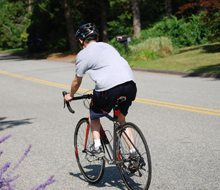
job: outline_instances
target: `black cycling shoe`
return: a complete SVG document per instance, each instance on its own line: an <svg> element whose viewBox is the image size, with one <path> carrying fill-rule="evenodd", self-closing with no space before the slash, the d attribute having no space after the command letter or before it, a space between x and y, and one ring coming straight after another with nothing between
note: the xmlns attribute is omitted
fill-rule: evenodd
<svg viewBox="0 0 220 190"><path fill-rule="evenodd" d="M102 146L98 146L100 147L97 149L93 146L95 145L93 144L91 145L86 148L86 152L90 155L92 156L96 156L97 158L101 158L105 156L105 154Z"/></svg>
<svg viewBox="0 0 220 190"><path fill-rule="evenodd" d="M136 151L132 153L130 153L129 159L132 161L137 161L137 160L139 157L138 153Z"/></svg>
<svg viewBox="0 0 220 190"><path fill-rule="evenodd" d="M140 157L137 152L133 152L135 153L131 153L129 157L130 161L130 163L128 167L128 168L132 174L136 172L138 170L140 162Z"/></svg>

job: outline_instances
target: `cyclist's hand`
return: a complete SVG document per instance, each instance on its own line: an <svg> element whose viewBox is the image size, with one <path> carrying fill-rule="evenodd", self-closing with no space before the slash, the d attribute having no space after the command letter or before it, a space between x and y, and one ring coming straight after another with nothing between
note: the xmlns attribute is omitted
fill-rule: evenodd
<svg viewBox="0 0 220 190"><path fill-rule="evenodd" d="M70 102L73 98L73 97L69 95L71 94L66 94L64 98L65 102Z"/></svg>

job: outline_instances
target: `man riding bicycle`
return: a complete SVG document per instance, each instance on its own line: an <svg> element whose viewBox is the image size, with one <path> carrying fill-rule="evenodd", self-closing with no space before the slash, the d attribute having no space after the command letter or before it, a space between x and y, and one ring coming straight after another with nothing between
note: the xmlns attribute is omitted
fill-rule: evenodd
<svg viewBox="0 0 220 190"><path fill-rule="evenodd" d="M82 50L78 53L75 66L76 68L75 73L75 77L72 82L70 94L67 94L64 98L67 102L71 101L81 84L83 76L84 76L87 70L91 78L95 83L95 88L93 92L93 97L90 104L89 117L89 122L91 126L92 134L94 139L94 143L87 148L87 152L99 158L104 156L103 148L101 144L100 137L100 118L104 116L111 111L115 104L117 100L120 96L126 96L126 101L122 102L119 106L120 114L118 117L119 124L122 125L126 123L125 118L128 112L128 109L131 105L136 96L136 92L137 90L132 71L127 61L122 57L120 55L116 49L110 45L102 42L98 42L98 38L99 34L94 23L88 23L79 27L76 33L75 37L79 44ZM132 131L129 127L126 131L131 140L134 142L134 140ZM135 153L135 149L130 144L130 154Z"/></svg>

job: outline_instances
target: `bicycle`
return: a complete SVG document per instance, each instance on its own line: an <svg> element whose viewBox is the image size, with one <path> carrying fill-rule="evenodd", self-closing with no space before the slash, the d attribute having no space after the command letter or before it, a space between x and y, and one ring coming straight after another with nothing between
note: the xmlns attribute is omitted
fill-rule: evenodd
<svg viewBox="0 0 220 190"><path fill-rule="evenodd" d="M99 182L102 178L104 173L105 166L105 162L111 165L116 165L127 188L131 190L141 189L145 190L149 189L151 178L152 169L151 168L151 159L149 149L146 141L144 136L139 128L134 124L130 122L125 124L121 126L117 120L120 113L118 106L121 102L126 101L126 97L124 96L119 97L113 110L113 117L108 114L105 115L109 120L113 122L113 149L108 138L102 126L100 128L100 137L103 147L105 154L105 156L101 158L97 158L88 154L85 148L93 143L93 137L90 128L88 118L83 118L77 123L74 135L74 140L75 154L78 166L81 172L87 181L94 184ZM82 99L87 100L92 98L93 94L84 94L84 95L75 97L71 100L78 100ZM133 143L126 133L126 128L131 128L133 133L135 143ZM136 151L136 155L132 158L130 155L128 144L130 142ZM66 103L67 107L71 113L76 113L70 106L69 102L64 102L64 108ZM63 95L64 96L67 94L64 90ZM108 158L106 157L108 154Z"/></svg>

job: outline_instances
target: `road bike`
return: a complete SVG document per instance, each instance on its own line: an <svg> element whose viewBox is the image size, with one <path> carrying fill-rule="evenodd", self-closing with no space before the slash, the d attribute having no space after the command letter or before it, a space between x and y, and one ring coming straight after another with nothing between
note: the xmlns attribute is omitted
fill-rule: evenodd
<svg viewBox="0 0 220 190"><path fill-rule="evenodd" d="M149 149L145 138L140 129L134 124L130 122L126 123L121 126L118 121L118 116L120 113L118 106L121 102L126 101L126 97L121 95L118 99L113 110L113 116L107 114L105 115L109 120L113 122L113 127L112 144L106 134L106 132L102 126L100 128L100 137L101 141L105 154L105 156L101 158L98 158L88 153L86 149L89 145L93 144L93 138L92 133L90 127L88 118L84 118L80 119L76 126L74 136L74 140L75 154L78 166L81 172L87 181L94 184L99 182L103 176L106 162L111 165L115 165L119 171L123 180L125 184L129 190L148 190L151 182L152 167L151 169L151 159ZM86 94L79 96L75 97L71 100L81 100L79 99L87 100L92 99L93 94ZM125 130L129 128L133 129L132 130L133 135L134 139L134 142L130 139ZM133 146L136 151L135 156L131 156L129 147L129 143ZM71 113L75 113L68 102L64 102ZM64 90L63 95L64 96L67 94Z"/></svg>

